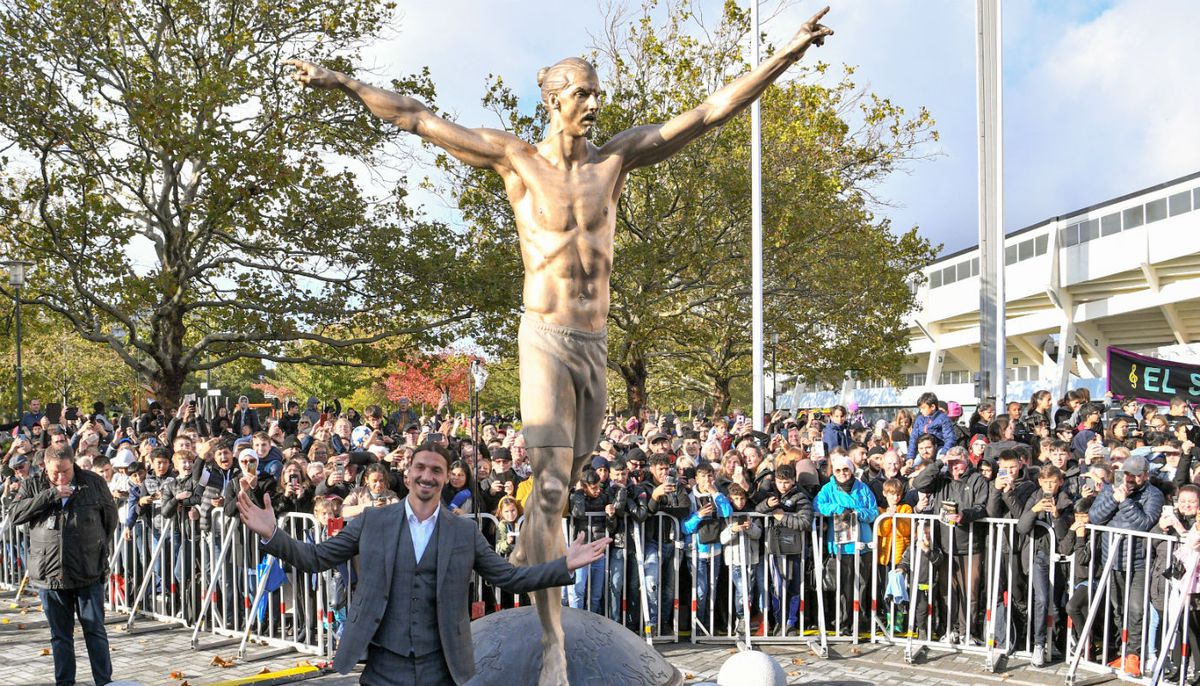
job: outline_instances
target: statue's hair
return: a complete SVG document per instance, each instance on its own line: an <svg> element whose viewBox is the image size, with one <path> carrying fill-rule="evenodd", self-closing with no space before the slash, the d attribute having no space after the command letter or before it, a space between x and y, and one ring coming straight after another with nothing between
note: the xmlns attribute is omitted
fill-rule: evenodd
<svg viewBox="0 0 1200 686"><path fill-rule="evenodd" d="M541 96L544 104L549 108L549 96L560 92L571 83L570 76L571 71L582 70L595 74L594 67L587 61L577 57L568 57L549 67L544 67L537 72L537 83L541 90Z"/></svg>

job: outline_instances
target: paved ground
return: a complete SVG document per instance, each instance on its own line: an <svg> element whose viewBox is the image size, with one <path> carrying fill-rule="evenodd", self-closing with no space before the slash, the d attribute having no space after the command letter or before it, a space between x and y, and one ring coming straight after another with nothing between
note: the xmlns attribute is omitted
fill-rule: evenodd
<svg viewBox="0 0 1200 686"><path fill-rule="evenodd" d="M777 659L794 684L916 686L999 684L1006 686L1035 686L1063 684L1065 671L1061 663L1038 671L1015 659L1005 673L993 674L983 671L981 657L935 651L919 665L906 665L902 647L831 645L829 658L823 660L800 646L768 646L763 649ZM197 686L255 675L259 672L293 668L307 659L302 655L259 646L251 647L245 659L236 659L237 644L206 637L196 651L191 648L191 630L141 621L132 632L125 632L117 616L108 625L116 678L151 686ZM0 593L0 686L38 686L52 684L53 664L49 652L49 633L34 597L15 604L12 593ZM686 675L688 683L715 680L721 665L736 648L680 644L659 646L660 651ZM302 682L316 686L350 686L357 683L357 675L331 675ZM77 638L80 684L91 684L82 639ZM231 663L227 668L213 664L221 661Z"/></svg>

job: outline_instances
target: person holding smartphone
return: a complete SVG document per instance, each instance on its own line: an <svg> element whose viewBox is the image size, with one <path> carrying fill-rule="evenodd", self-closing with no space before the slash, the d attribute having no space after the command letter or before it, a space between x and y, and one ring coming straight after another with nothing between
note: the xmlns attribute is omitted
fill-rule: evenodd
<svg viewBox="0 0 1200 686"><path fill-rule="evenodd" d="M1052 540L1058 540L1066 537L1074 521L1074 499L1063 489L1064 475L1059 468L1051 464L1045 464L1038 473L1038 484L1040 489L1029 497L1017 525L1017 532L1026 538L1024 545L1027 551L1032 546L1032 564L1028 575L1033 588L1033 606L1029 615L1033 634L1032 663L1035 668L1046 665L1046 622L1036 619L1060 614L1064 608L1051 605L1058 596L1053 593L1050 562L1053 552L1050 547ZM1022 559L1028 559L1029 555L1023 552Z"/></svg>

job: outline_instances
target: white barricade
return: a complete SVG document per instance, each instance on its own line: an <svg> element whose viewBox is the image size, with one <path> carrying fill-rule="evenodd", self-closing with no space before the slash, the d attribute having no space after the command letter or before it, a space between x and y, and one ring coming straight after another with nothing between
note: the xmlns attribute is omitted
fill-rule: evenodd
<svg viewBox="0 0 1200 686"><path fill-rule="evenodd" d="M1070 616L1067 685L1077 683L1080 669L1114 675L1122 680L1145 684L1172 683L1177 679L1166 680L1162 676L1171 668L1178 670L1177 680L1181 685L1188 677L1188 667L1200 675L1200 668L1195 665L1198 647L1187 640L1188 628L1200 626L1200 611L1193 609L1194 596L1184 595L1177 580L1195 572L1176 560L1176 552L1184 545L1179 537L1171 534L1141 532L1089 524L1085 527L1087 539L1071 559L1072 581L1079 577L1068 605Z"/></svg>

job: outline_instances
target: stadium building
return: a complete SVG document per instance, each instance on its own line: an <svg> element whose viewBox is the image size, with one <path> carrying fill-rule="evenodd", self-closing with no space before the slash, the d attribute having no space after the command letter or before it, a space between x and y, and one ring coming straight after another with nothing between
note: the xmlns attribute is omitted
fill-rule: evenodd
<svg viewBox="0 0 1200 686"><path fill-rule="evenodd" d="M1067 388L1088 387L1096 397L1106 391L1108 345L1170 360L1200 363L1200 176L1200 172L1037 223L1005 236L1007 400L1027 401L1034 389L1047 388L1060 398ZM932 389L941 398L973 407L978 401L975 384L980 366L980 301L979 248L975 247L943 256L923 270L924 283L916 287L917 309L908 319L910 360L903 370L900 386L877 380L855 378L851 370L841 388L814 387L800 378L779 385L776 408L814 408L856 402L863 408L914 407L919 393Z"/></svg>

